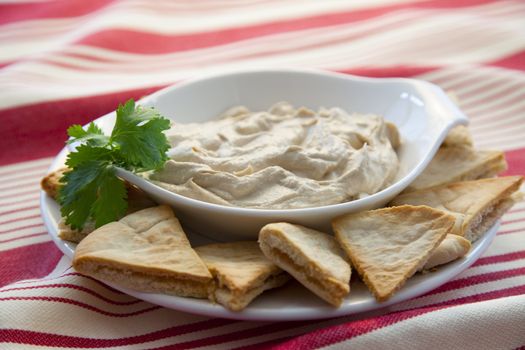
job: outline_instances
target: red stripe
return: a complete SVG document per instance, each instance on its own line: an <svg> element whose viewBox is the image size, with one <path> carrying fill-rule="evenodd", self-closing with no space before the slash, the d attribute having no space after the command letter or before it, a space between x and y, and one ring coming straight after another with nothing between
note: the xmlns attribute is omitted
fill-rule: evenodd
<svg viewBox="0 0 525 350"><path fill-rule="evenodd" d="M83 347L100 348L122 346L135 344L139 344L201 331L220 327L238 322L224 319L210 319L208 320L172 327L157 331L136 336L113 339L107 339L67 336L58 334L38 332L19 329L0 329L0 338L6 342L32 345L47 346L66 347L70 348L77 347Z"/></svg>
<svg viewBox="0 0 525 350"><path fill-rule="evenodd" d="M126 313L115 313L106 311L85 303L72 299L60 297L29 296L26 297L10 297L0 298L0 302L3 301L15 301L19 300L28 301L43 301L61 303L73 305L107 316L119 318L129 317L138 315L162 308L159 306L155 306L140 310Z"/></svg>
<svg viewBox="0 0 525 350"><path fill-rule="evenodd" d="M104 7L113 2L113 0L92 0L88 1L80 0L56 0L42 3L10 4L4 4L0 5L0 24L4 24L12 22L38 19L45 18L60 18L81 16L97 10Z"/></svg>
<svg viewBox="0 0 525 350"><path fill-rule="evenodd" d="M353 322L350 322L340 325L329 327L300 336L294 339L272 347L272 349L288 350L289 349L314 349L345 341L355 337L361 335L389 326L402 321L435 311L467 303L477 302L510 296L524 294L525 292L525 285L491 292L483 293L436 304L421 308L397 312L386 315Z"/></svg>
<svg viewBox="0 0 525 350"><path fill-rule="evenodd" d="M417 298L422 298L431 295L433 295L453 290L467 287L478 284L490 282L513 277L523 275L525 274L525 267L523 268L519 268L507 270L491 272L481 274L469 277L457 279L453 280L430 292Z"/></svg>
<svg viewBox="0 0 525 350"><path fill-rule="evenodd" d="M137 99L158 89L158 88L147 88L97 96L86 97L42 103L0 111L0 118L3 126L0 130L0 149L9 149L11 152L0 152L0 164L13 163L55 155L65 145L66 137L66 129L72 124L84 124L98 117L113 111L119 104L130 98Z"/></svg>
<svg viewBox="0 0 525 350"><path fill-rule="evenodd" d="M0 259L1 263L0 274L0 287L22 279L39 278L44 277L53 271L63 254L55 245L53 242L45 242L12 249L0 252Z"/></svg>
<svg viewBox="0 0 525 350"><path fill-rule="evenodd" d="M46 232L42 232L30 234L22 236L4 240L0 240L0 244L14 241L28 238L38 236L42 236L47 235L47 230Z"/></svg>
<svg viewBox="0 0 525 350"><path fill-rule="evenodd" d="M226 44L248 39L277 33L303 30L313 28L319 28L366 20L384 15L391 12L411 8L417 9L434 8L453 8L466 7L485 4L494 2L494 0L463 0L459 1L445 0L432 0L432 1L408 3L361 10L356 10L326 14L321 15L281 21L273 21L261 24L199 33L194 33L183 35L164 35L120 29L101 31L85 37L78 41L79 44L87 45L116 50L135 53L152 54L189 50Z"/></svg>
<svg viewBox="0 0 525 350"><path fill-rule="evenodd" d="M65 288L77 290L87 293L100 299L108 303L116 305L132 305L143 302L142 300L136 299L129 301L118 301L110 299L104 296L97 292L83 286L67 283L55 283L57 284L41 285L32 286L24 287L19 287L4 289L0 290L0 293L19 290L40 289L45 289L49 288L56 289L61 289Z"/></svg>
<svg viewBox="0 0 525 350"><path fill-rule="evenodd" d="M513 55L500 59L488 64L510 69L523 70L521 71L525 70L525 51L521 51L521 52L513 54Z"/></svg>
<svg viewBox="0 0 525 350"><path fill-rule="evenodd" d="M483 107L483 104L478 102L478 106L474 107L466 107L462 106L463 110L470 115L475 119L485 119L490 116L501 115L497 112L503 108L509 106L513 106L523 100L525 96L525 94L519 94L508 100L500 100L496 103L492 104L488 107ZM477 108L481 106L483 108ZM493 111L495 113L489 113ZM522 86L525 86L523 83Z"/></svg>
<svg viewBox="0 0 525 350"><path fill-rule="evenodd" d="M525 259L525 250L522 251L515 252L504 254L491 256L487 257L483 257L477 260L471 267L493 264L505 262L522 259Z"/></svg>
<svg viewBox="0 0 525 350"><path fill-rule="evenodd" d="M502 176L515 175L520 175L525 176L525 148L523 148L505 152L505 157L507 161L508 165L508 170L503 173Z"/></svg>

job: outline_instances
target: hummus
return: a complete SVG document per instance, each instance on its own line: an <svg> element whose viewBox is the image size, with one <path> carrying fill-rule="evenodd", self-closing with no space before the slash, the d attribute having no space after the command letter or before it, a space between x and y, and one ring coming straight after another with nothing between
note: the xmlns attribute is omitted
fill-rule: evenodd
<svg viewBox="0 0 525 350"><path fill-rule="evenodd" d="M393 181L398 170L399 163L394 147L398 140L397 129L378 115L349 115L340 108L321 109L317 112L304 108L297 109L285 102L275 105L266 112L251 112L243 107L232 108L218 119L203 123L185 124L174 124L167 134L173 148L169 152L170 159L162 170L148 175L150 179L162 187L184 196L216 204L249 208L280 209L304 208L345 202L368 196L385 188Z"/></svg>

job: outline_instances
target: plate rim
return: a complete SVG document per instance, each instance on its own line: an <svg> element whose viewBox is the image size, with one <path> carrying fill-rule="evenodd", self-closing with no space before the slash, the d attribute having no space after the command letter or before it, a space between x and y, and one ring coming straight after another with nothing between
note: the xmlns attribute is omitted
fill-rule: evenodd
<svg viewBox="0 0 525 350"><path fill-rule="evenodd" d="M448 282L474 264L483 253L491 244L499 229L500 221L498 220L480 239L473 243L472 247L465 257L440 267L438 271L426 274L423 281L414 285L403 286L394 296L385 302L377 303L371 293L367 300L359 302L355 305L343 303L338 309L328 306L301 309L280 308L267 310L256 309L248 307L240 312L231 311L218 304L213 303L207 300L190 298L154 293L141 292L125 288L112 283L97 279L113 288L138 299L175 310L203 316L250 321L292 321L325 319L356 314L385 308L389 306L421 296L435 289ZM74 254L74 243L61 240L57 235L58 231L57 223L52 214L54 209L47 204L54 200L41 190L40 195L40 210L47 232L51 237L56 246L71 260ZM64 165L64 160L68 151L65 146L55 157L48 169L48 173ZM354 268L352 273L356 273Z"/></svg>

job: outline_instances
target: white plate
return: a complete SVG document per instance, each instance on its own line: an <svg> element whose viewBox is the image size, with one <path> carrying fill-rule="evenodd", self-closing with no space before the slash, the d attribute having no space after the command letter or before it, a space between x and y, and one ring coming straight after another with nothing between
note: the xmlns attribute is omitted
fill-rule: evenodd
<svg viewBox="0 0 525 350"><path fill-rule="evenodd" d="M474 263L490 244L499 228L499 223L490 229L475 243L466 257L441 267L435 272L424 274L417 274L408 281L403 288L394 295L389 301L382 303L377 303L364 284L358 280L354 280L351 285L351 293L339 308L332 308L297 283L293 282L281 288L266 292L254 301L243 312L232 312L219 305L204 300L140 292L120 287L114 284L106 283L114 288L139 299L173 309L207 316L246 320L275 321L319 319L348 315L377 309L419 296L436 288L445 283ZM58 238L58 222L60 218L59 207L55 201L42 192L40 199L41 212L46 228L59 249L69 258L73 257L76 244L64 241ZM190 232L186 232L194 246L211 242L211 240ZM49 170L55 170L63 166L67 152L63 150L55 159Z"/></svg>

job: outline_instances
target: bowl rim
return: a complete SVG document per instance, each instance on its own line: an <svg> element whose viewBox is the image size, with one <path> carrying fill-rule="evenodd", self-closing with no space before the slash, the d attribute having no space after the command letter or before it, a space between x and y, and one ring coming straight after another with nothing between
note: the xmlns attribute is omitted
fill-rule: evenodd
<svg viewBox="0 0 525 350"><path fill-rule="evenodd" d="M146 188L156 196L164 198L171 198L175 204L179 204L196 209L212 211L222 214L233 214L247 216L271 217L280 216L299 216L311 214L332 214L336 212L349 212L356 208L369 208L386 197L393 196L406 188L426 167L450 130L458 124L468 124L468 119L460 109L453 103L439 86L426 81L410 78L391 77L383 78L367 77L311 68L253 68L249 69L233 69L192 78L166 87L140 99L135 103L147 107L154 106L157 99L169 94L173 91L195 84L217 79L236 76L258 74L285 74L308 75L320 78L332 78L360 83L376 85L389 84L402 84L420 88L425 90L442 103L456 116L456 121L448 124L441 132L436 143L432 147L428 155L402 177L382 190L365 197L351 201L321 206L285 209L255 208L248 208L211 203L188 197L170 191L136 174L121 168L117 168L117 174L142 189ZM96 123L115 114L115 110L96 119Z"/></svg>

